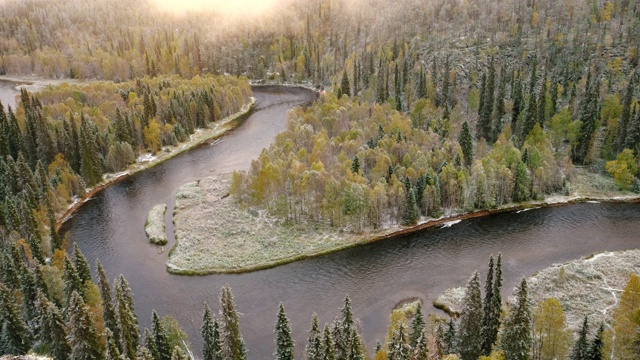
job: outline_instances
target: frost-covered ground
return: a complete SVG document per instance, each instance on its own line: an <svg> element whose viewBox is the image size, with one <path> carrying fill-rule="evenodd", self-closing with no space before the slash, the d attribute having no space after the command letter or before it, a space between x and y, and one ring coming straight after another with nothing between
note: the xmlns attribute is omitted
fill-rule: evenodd
<svg viewBox="0 0 640 360"><path fill-rule="evenodd" d="M286 262L359 244L377 234L355 234L339 232L334 229L300 225L284 225L277 219L261 211L240 209L232 198L227 196L231 178L230 174L208 178L183 185L177 192L173 221L175 225L176 246L171 250L167 264L168 270L175 273L196 274L219 272L237 272L273 266Z"/></svg>
<svg viewBox="0 0 640 360"><path fill-rule="evenodd" d="M549 297L556 297L562 305L565 312L569 328L574 331L579 330L584 316L588 315L590 324L598 324L603 321L610 321L613 309L618 303L620 296L632 273L640 274L640 249L621 252L607 252L557 265L548 268L531 277L528 281L531 297L535 304Z"/></svg>
<svg viewBox="0 0 640 360"><path fill-rule="evenodd" d="M554 265L541 271L528 279L530 297L534 306L547 298L553 297L559 300L564 310L569 329L576 332L580 329L584 316L589 316L589 324L596 324L591 327L595 329L600 322L609 322L614 308L618 303L620 296L632 273L640 274L640 249L621 252L610 252L600 253L589 257ZM449 288L434 301L434 305L450 314L459 313L466 288ZM502 294L504 298L509 294Z"/></svg>
<svg viewBox="0 0 640 360"><path fill-rule="evenodd" d="M158 204L153 207L148 214L147 219L145 226L145 231L148 238L151 243L159 245L165 245L167 242L167 238L165 229L165 225L164 216L167 208L167 204Z"/></svg>

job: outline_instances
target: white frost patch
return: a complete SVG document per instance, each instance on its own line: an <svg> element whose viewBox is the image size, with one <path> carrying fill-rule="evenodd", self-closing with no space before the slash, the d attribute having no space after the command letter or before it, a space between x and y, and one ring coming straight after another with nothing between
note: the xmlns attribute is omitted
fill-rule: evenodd
<svg viewBox="0 0 640 360"><path fill-rule="evenodd" d="M147 221L145 225L145 231L148 238L151 243L159 245L165 245L167 242L164 217L167 208L167 204L158 204L153 207L149 213L147 217Z"/></svg>
<svg viewBox="0 0 640 360"><path fill-rule="evenodd" d="M586 201L587 203L598 204L600 203L600 201L590 200L591 201Z"/></svg>
<svg viewBox="0 0 640 360"><path fill-rule="evenodd" d="M612 256L615 254L611 252L605 252L597 254L590 258L584 261L587 262L593 262L598 259L602 257L608 256Z"/></svg>
<svg viewBox="0 0 640 360"><path fill-rule="evenodd" d="M516 211L516 214L522 213L528 211L532 210L533 209L538 209L536 208L525 208L527 209L523 209Z"/></svg>
<svg viewBox="0 0 640 360"><path fill-rule="evenodd" d="M150 153L145 153L147 154L142 155L135 160L138 162L147 162L154 161L157 157Z"/></svg>
<svg viewBox="0 0 640 360"><path fill-rule="evenodd" d="M457 219L459 220L455 220L443 223L441 227L442 228L450 228L452 226L457 224L461 222L463 220Z"/></svg>

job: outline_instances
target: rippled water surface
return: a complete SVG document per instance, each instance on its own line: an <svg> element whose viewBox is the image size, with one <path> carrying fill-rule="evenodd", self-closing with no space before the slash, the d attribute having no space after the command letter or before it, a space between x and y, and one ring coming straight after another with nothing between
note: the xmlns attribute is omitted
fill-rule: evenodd
<svg viewBox="0 0 640 360"><path fill-rule="evenodd" d="M479 269L484 274L489 255L503 252L506 297L516 281L554 263L566 261L600 251L636 248L640 243L640 204L582 204L497 215L465 221L448 228L428 230L414 235L382 241L333 254L248 274L189 277L170 275L165 270L166 253L158 253L158 248L148 244L143 228L147 212L157 203L173 203L173 197L178 187L186 182L209 175L247 168L251 159L272 142L276 134L284 129L286 109L311 102L315 95L307 90L284 88L256 88L257 107L244 123L216 144L202 146L108 188L86 204L63 226L91 261L100 258L111 278L123 273L131 284L141 327L149 326L152 308L161 315L172 314L178 319L199 352L202 305L205 300L216 310L219 289L226 282L232 287L241 316L241 330L246 341L251 359L271 359L274 348L273 328L279 301L283 302L292 324L298 355L303 351L312 312L316 312L322 323L334 320L346 293L352 298L355 316L361 320L363 335L371 354L376 339L384 339L390 309L402 299L415 296L423 298L427 304L448 287L464 285L473 271Z"/></svg>

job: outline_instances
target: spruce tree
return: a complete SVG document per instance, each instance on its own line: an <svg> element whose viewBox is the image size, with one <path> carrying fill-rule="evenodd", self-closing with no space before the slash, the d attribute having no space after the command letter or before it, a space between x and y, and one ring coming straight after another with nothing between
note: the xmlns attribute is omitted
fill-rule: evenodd
<svg viewBox="0 0 640 360"><path fill-rule="evenodd" d="M407 200L406 198L407 203L403 217L403 225L411 225L416 224L419 218L420 214L416 198L415 191L412 187L407 193Z"/></svg>
<svg viewBox="0 0 640 360"><path fill-rule="evenodd" d="M627 87L623 104L623 107L618 124L617 134L616 141L616 152L618 153L622 151L625 147L627 135L628 127L634 115L631 111L631 106L633 99L634 77L635 76L631 76L630 80Z"/></svg>
<svg viewBox="0 0 640 360"><path fill-rule="evenodd" d="M145 328L143 336L143 340L146 348L148 352L150 358L154 360L158 360L160 356L158 352L152 332L147 328Z"/></svg>
<svg viewBox="0 0 640 360"><path fill-rule="evenodd" d="M38 321L39 326L38 337L39 341L45 343L50 350L51 355L56 359L65 360L69 359L71 352L71 347L67 338L67 332L65 323L61 313L55 305L49 301L43 293L39 292L36 305L38 316Z"/></svg>
<svg viewBox="0 0 640 360"><path fill-rule="evenodd" d="M425 332L424 332L419 336L418 340L413 348L413 351L412 360L428 360L429 356L429 349L427 343L427 337Z"/></svg>
<svg viewBox="0 0 640 360"><path fill-rule="evenodd" d="M597 81L592 80L591 72L589 72L585 91L580 103L580 120L582 123L580 134L577 145L573 152L573 159L576 163L583 164L586 162L587 157L596 128L596 122L599 114L598 107L598 90Z"/></svg>
<svg viewBox="0 0 640 360"><path fill-rule="evenodd" d="M624 147L635 151L637 155L640 154L640 152L638 149L640 146L640 109L636 110L634 105L635 116L630 122L628 126Z"/></svg>
<svg viewBox="0 0 640 360"><path fill-rule="evenodd" d="M516 302L505 319L503 332L501 342L501 347L504 352L507 359L522 360L529 360L532 344L532 336L531 332L532 324L532 316L528 297L527 280L523 278L515 293Z"/></svg>
<svg viewBox="0 0 640 360"><path fill-rule="evenodd" d="M309 330L309 334L307 344L305 350L306 360L321 360L322 352L322 335L319 329L318 319L315 313L312 316L312 320L311 329Z"/></svg>
<svg viewBox="0 0 640 360"><path fill-rule="evenodd" d="M491 317L490 315L491 322L486 329L483 327L484 335L488 339L486 343L491 342L491 346L497 342L498 334L501 325L502 307L501 287L502 283L501 253L499 252L495 268L495 274L492 286L491 311Z"/></svg>
<svg viewBox="0 0 640 360"><path fill-rule="evenodd" d="M205 310L203 318L203 325L201 331L203 342L203 356L204 360L221 360L221 350L220 337L217 320L212 315L207 303L205 301Z"/></svg>
<svg viewBox="0 0 640 360"><path fill-rule="evenodd" d="M98 280L97 284L100 291L102 301L103 313L103 319L105 327L111 331L112 333L114 344L119 345L120 343L120 339L121 329L119 325L116 311L108 279L105 271L99 259L97 262L98 276Z"/></svg>
<svg viewBox="0 0 640 360"><path fill-rule="evenodd" d="M247 351L241 334L239 328L239 315L235 308L235 305L230 286L226 285L221 288L220 303L220 316L222 328L221 336L223 347L223 358L231 360L245 360Z"/></svg>
<svg viewBox="0 0 640 360"><path fill-rule="evenodd" d="M189 360L190 358L185 353L179 346L175 346L172 353L170 357L167 357L167 359L172 360Z"/></svg>
<svg viewBox="0 0 640 360"><path fill-rule="evenodd" d="M337 94L338 99L339 99L344 95L348 96L346 97L351 97L351 92L349 80L348 76L345 70L342 75L341 84L340 82L340 87Z"/></svg>
<svg viewBox="0 0 640 360"><path fill-rule="evenodd" d="M26 354L31 347L31 335L28 327L22 317L19 309L9 291L4 285L0 284L0 349L4 351L4 354L21 355Z"/></svg>
<svg viewBox="0 0 640 360"><path fill-rule="evenodd" d="M154 342L157 352L158 356L157 360L170 360L171 348L167 335L163 326L155 310L153 310L152 315L152 334Z"/></svg>
<svg viewBox="0 0 640 360"><path fill-rule="evenodd" d="M118 348L117 343L114 337L114 333L108 328L106 328L105 333L106 341L106 345L105 360L120 360L120 354Z"/></svg>
<svg viewBox="0 0 640 360"><path fill-rule="evenodd" d="M361 337L355 329L353 329L351 337L351 342L348 356L346 360L365 360L366 358L364 348Z"/></svg>
<svg viewBox="0 0 640 360"><path fill-rule="evenodd" d="M519 117L524 107L524 102L522 90L521 76L521 72L514 72L514 82L512 83L513 101L511 125L514 130L516 125Z"/></svg>
<svg viewBox="0 0 640 360"><path fill-rule="evenodd" d="M69 342L71 346L71 358L75 360L89 360L102 359L103 355L98 334L95 328L88 309L79 293L74 291L71 296L69 308L69 317L68 326Z"/></svg>
<svg viewBox="0 0 640 360"><path fill-rule="evenodd" d="M482 108L479 114L480 117L479 122L479 131L478 133L479 137L484 138L490 142L493 131L492 126L492 117L494 104L495 82L495 69L493 57L490 63L489 74L486 80L486 86L483 93Z"/></svg>
<svg viewBox="0 0 640 360"><path fill-rule="evenodd" d="M506 78L505 69L506 68L502 67L500 73L500 84L498 89L498 93L495 100L495 106L494 117L490 139L491 142L495 142L501 132L503 127L502 122L503 117L506 113L505 103L506 91Z"/></svg>
<svg viewBox="0 0 640 360"><path fill-rule="evenodd" d="M465 295L463 299L458 333L459 345L459 352L462 360L475 360L481 355L482 337L482 302L480 284L477 270L470 279L467 285Z"/></svg>
<svg viewBox="0 0 640 360"><path fill-rule="evenodd" d="M292 338L291 329L282 303L280 303L274 332L276 333L276 351L274 354L277 360L294 360L294 343Z"/></svg>
<svg viewBox="0 0 640 360"><path fill-rule="evenodd" d="M604 325L605 324L601 323L596 334L596 335L590 344L587 354L587 360L601 360L604 358L602 353L604 345L603 341L604 329Z"/></svg>
<svg viewBox="0 0 640 360"><path fill-rule="evenodd" d="M422 337L425 326L425 322L424 317L422 311L422 303L419 301L416 310L416 312L411 322L411 329L410 340L409 342L411 347L414 348L417 346L418 340Z"/></svg>
<svg viewBox="0 0 640 360"><path fill-rule="evenodd" d="M87 282L92 282L91 272L90 268L85 256L81 251L76 243L74 243L72 255L74 265L77 273L83 285Z"/></svg>
<svg viewBox="0 0 640 360"><path fill-rule="evenodd" d="M136 351L138 347L139 338L138 321L135 311L131 290L128 283L122 274L115 282L115 306L117 313L118 322L120 325L120 352L123 356L127 356L131 359L135 358Z"/></svg>
<svg viewBox="0 0 640 360"><path fill-rule="evenodd" d="M573 348L570 358L572 360L587 360L589 351L589 345L587 337L588 335L588 318L589 317L585 316L583 322L578 338Z"/></svg>
<svg viewBox="0 0 640 360"><path fill-rule="evenodd" d="M321 341L322 356L321 357L322 360L336 360L335 348L335 344L329 326L325 324Z"/></svg>
<svg viewBox="0 0 640 360"><path fill-rule="evenodd" d="M494 261L493 256L490 256L489 265L485 285L485 295L483 303L482 335L482 355L487 356L491 353L492 346L495 342L495 336L493 322L494 324L493 299L493 287L494 277L493 273L494 269Z"/></svg>
<svg viewBox="0 0 640 360"><path fill-rule="evenodd" d="M392 338L388 345L388 360L410 360L412 351L410 346L409 346L405 327L405 323L401 323L397 331L393 332Z"/></svg>
<svg viewBox="0 0 640 360"><path fill-rule="evenodd" d="M347 358L351 341L352 330L354 329L354 323L350 300L347 294L344 301L344 305L341 311L340 317L335 325L336 332L333 340L335 345L335 353L336 359L345 359Z"/></svg>
<svg viewBox="0 0 640 360"><path fill-rule="evenodd" d="M444 336L442 340L443 348L443 354L454 354L458 353L458 339L454 324L453 319L450 319L447 325L447 328L443 335Z"/></svg>
<svg viewBox="0 0 640 360"><path fill-rule="evenodd" d="M547 83L547 78L546 72L542 80L542 84L541 89L539 93L537 103L538 107L537 112L537 121L541 128L544 128L547 119L546 116L546 105Z"/></svg>
<svg viewBox="0 0 640 360"><path fill-rule="evenodd" d="M469 126L467 121L465 121L462 126L462 128L459 136L458 141L462 149L464 157L464 162L467 167L471 166L473 159L473 141Z"/></svg>
<svg viewBox="0 0 640 360"><path fill-rule="evenodd" d="M74 291L83 297L84 297L84 289L82 281L78 275L74 265L65 253L64 264L64 289L66 297L67 302L67 306L69 306L71 296Z"/></svg>

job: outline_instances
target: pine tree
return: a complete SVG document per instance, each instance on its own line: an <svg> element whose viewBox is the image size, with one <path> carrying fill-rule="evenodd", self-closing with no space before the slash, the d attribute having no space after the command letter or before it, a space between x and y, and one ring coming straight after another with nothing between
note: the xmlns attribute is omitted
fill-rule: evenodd
<svg viewBox="0 0 640 360"><path fill-rule="evenodd" d="M588 318L589 317L585 316L583 322L582 327L579 333L578 339L574 345L570 358L572 360L584 360L588 359L588 355L589 347L587 336L588 336Z"/></svg>
<svg viewBox="0 0 640 360"><path fill-rule="evenodd" d="M223 347L223 358L233 360L246 360L246 348L241 334L239 328L239 315L235 308L235 305L230 286L226 285L221 288L220 303L220 316L222 328L221 336Z"/></svg>
<svg viewBox="0 0 640 360"><path fill-rule="evenodd" d="M410 346L414 349L417 345L418 341L423 335L423 331L425 327L425 322L424 317L422 311L422 303L419 301L416 310L416 312L411 322Z"/></svg>
<svg viewBox="0 0 640 360"><path fill-rule="evenodd" d="M604 358L602 353L604 344L603 343L604 325L605 324L601 323L596 334L589 347L587 354L587 360L601 360Z"/></svg>
<svg viewBox="0 0 640 360"><path fill-rule="evenodd" d="M494 268L494 261L493 256L490 256L489 265L485 285L485 295L483 303L482 335L482 355L487 356L491 353L492 347L495 342L497 334L494 333L494 322L493 315L494 317L493 306L493 286L494 278L493 274Z"/></svg>
<svg viewBox="0 0 640 360"><path fill-rule="evenodd" d="M501 132L503 127L502 122L503 117L506 113L505 103L506 91L506 78L505 69L506 68L502 67L500 73L500 84L498 89L498 93L495 100L495 107L494 118L492 127L492 131L490 139L491 142L495 142Z"/></svg>
<svg viewBox="0 0 640 360"><path fill-rule="evenodd" d="M65 253L64 264L64 289L68 307L70 304L70 299L73 292L77 292L81 296L84 298L84 289L82 281L78 275L74 265L72 263L68 256Z"/></svg>
<svg viewBox="0 0 640 360"><path fill-rule="evenodd" d="M403 218L403 225L411 225L416 224L418 219L419 219L420 213L418 205L416 198L415 191L412 187L407 193L407 204Z"/></svg>
<svg viewBox="0 0 640 360"><path fill-rule="evenodd" d="M640 152L638 149L640 146L640 109L636 110L634 105L635 116L630 122L628 126L624 147L635 151L638 155Z"/></svg>
<svg viewBox="0 0 640 360"><path fill-rule="evenodd" d="M145 328L143 336L143 340L146 348L148 351L150 358L154 360L158 360L160 356L157 349L153 335L149 329Z"/></svg>
<svg viewBox="0 0 640 360"><path fill-rule="evenodd" d="M119 345L120 343L120 334L122 330L119 325L109 282L105 271L100 261L97 261L98 277L98 282L97 284L99 288L102 301L103 313L103 319L105 327L111 331L114 344Z"/></svg>
<svg viewBox="0 0 640 360"><path fill-rule="evenodd" d="M527 168L524 162L520 162L517 166L515 180L513 198L514 202L520 202L528 200L530 197L530 192L529 179L527 173Z"/></svg>
<svg viewBox="0 0 640 360"><path fill-rule="evenodd" d="M499 252L495 268L495 275L492 287L491 310L491 314L490 319L492 320L488 327L484 329L485 333L484 334L488 340L492 345L497 342L498 334L501 325L502 307L501 287L502 283L501 255Z"/></svg>
<svg viewBox="0 0 640 360"><path fill-rule="evenodd" d="M464 162L467 167L471 166L473 159L473 142L468 123L469 122L465 121L462 126L462 128L459 136L458 141L462 149L464 157Z"/></svg>
<svg viewBox="0 0 640 360"><path fill-rule="evenodd" d="M69 359L71 352L71 347L67 339L67 330L62 315L56 306L48 300L44 294L40 291L36 304L39 328L38 334L39 340L47 345L50 350L51 355L56 359L65 360Z"/></svg>
<svg viewBox="0 0 640 360"><path fill-rule="evenodd" d="M511 125L514 130L515 126L522 111L524 106L524 102L522 90L521 76L521 72L514 72L514 82L512 83L513 101Z"/></svg>
<svg viewBox="0 0 640 360"><path fill-rule="evenodd" d="M354 160L353 160L351 168L353 173L359 173L360 169L360 161L358 156L355 156Z"/></svg>
<svg viewBox="0 0 640 360"><path fill-rule="evenodd" d="M526 279L523 278L515 293L516 303L511 309L504 323L504 328L501 341L501 347L504 352L507 359L522 360L529 360L532 343L532 337L531 333L532 319L531 311L529 303Z"/></svg>
<svg viewBox="0 0 640 360"><path fill-rule="evenodd" d="M338 99L339 99L344 95L348 96L346 97L351 97L351 89L348 76L345 70L342 75L341 84L340 82L340 87L337 94Z"/></svg>
<svg viewBox="0 0 640 360"><path fill-rule="evenodd" d="M538 105L537 114L537 122L541 128L544 128L547 119L546 116L546 105L547 83L547 77L546 72L542 80L542 86L538 96L537 105Z"/></svg>
<svg viewBox="0 0 640 360"><path fill-rule="evenodd" d="M351 306L351 302L347 294L344 301L344 305L341 311L340 319L336 323L336 334L333 339L335 346L335 359L346 359L348 355L351 339L352 332L355 328Z"/></svg>
<svg viewBox="0 0 640 360"><path fill-rule="evenodd" d="M336 360L335 348L335 344L329 327L326 323L325 325L321 342L322 355L321 358L323 360Z"/></svg>
<svg viewBox="0 0 640 360"><path fill-rule="evenodd" d="M123 356L127 356L131 359L135 358L136 351L138 347L139 334L138 325L138 320L135 312L132 294L128 283L122 274L115 282L115 307L117 311L117 318L120 325L120 352Z"/></svg>
<svg viewBox="0 0 640 360"><path fill-rule="evenodd" d="M573 160L577 163L584 164L586 160L596 127L596 122L599 114L598 107L598 97L597 82L593 81L592 80L591 72L589 72L584 96L581 100L580 105L580 120L582 123L579 140L577 145L573 152Z"/></svg>
<svg viewBox="0 0 640 360"><path fill-rule="evenodd" d="M175 346L172 353L170 357L167 357L167 359L172 360L188 360L190 359L185 353L179 346Z"/></svg>
<svg viewBox="0 0 640 360"><path fill-rule="evenodd" d="M69 319L68 326L69 342L71 346L71 359L86 360L102 359L102 349L99 341L99 337L93 324L90 313L81 296L75 290L71 296L69 308Z"/></svg>
<svg viewBox="0 0 640 360"><path fill-rule="evenodd" d="M358 332L354 329L351 336L351 342L348 356L346 360L365 360L366 358L363 343L362 345L362 340Z"/></svg>
<svg viewBox="0 0 640 360"><path fill-rule="evenodd" d="M280 303L274 331L276 334L276 351L274 354L278 360L294 360L294 343L292 338L291 329L282 303Z"/></svg>
<svg viewBox="0 0 640 360"><path fill-rule="evenodd" d="M481 354L482 338L481 334L482 328L482 302L479 278L477 270L470 279L467 285L465 295L463 299L458 333L460 357L464 360L476 360Z"/></svg>
<svg viewBox="0 0 640 360"><path fill-rule="evenodd" d="M204 360L221 360L221 350L220 337L217 320L212 315L207 303L205 303L205 310L203 318L203 325L201 331L203 342L203 356Z"/></svg>
<svg viewBox="0 0 640 360"><path fill-rule="evenodd" d="M306 360L321 360L322 352L322 335L319 329L318 319L315 313L312 316L312 323L308 338L307 344L305 350Z"/></svg>
<svg viewBox="0 0 640 360"><path fill-rule="evenodd" d="M494 96L495 90L495 69L493 57L490 62L489 73L487 78L483 96L484 96L482 111L480 114L479 137L485 138L487 141L491 141L491 134L493 133L492 124L492 117L495 98Z"/></svg>
<svg viewBox="0 0 640 360"><path fill-rule="evenodd" d="M31 335L27 326L22 317L19 309L9 291L4 285L0 284L0 320L2 320L0 323L0 349L4 350L4 354L21 355L27 353L31 347Z"/></svg>
<svg viewBox="0 0 640 360"><path fill-rule="evenodd" d="M171 349L167 335L161 322L155 310L153 310L152 315L152 334L154 342L157 352L158 356L157 360L170 360Z"/></svg>

